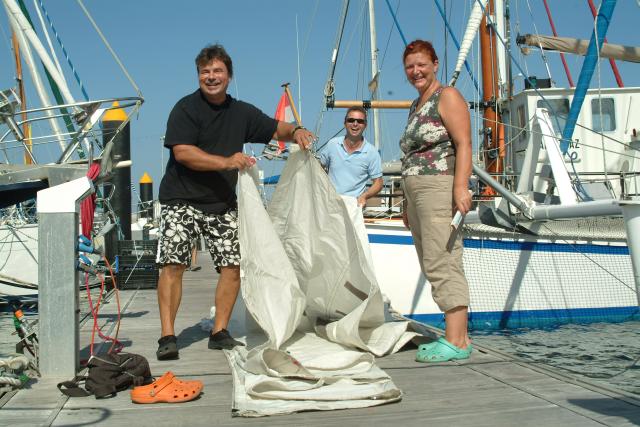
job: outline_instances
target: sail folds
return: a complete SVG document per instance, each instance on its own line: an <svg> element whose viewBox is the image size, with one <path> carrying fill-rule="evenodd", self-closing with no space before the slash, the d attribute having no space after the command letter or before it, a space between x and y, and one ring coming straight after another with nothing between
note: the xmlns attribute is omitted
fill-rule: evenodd
<svg viewBox="0 0 640 427"><path fill-rule="evenodd" d="M395 352L416 334L407 330L407 322L386 322L381 293L345 206L316 159L308 152L296 151L290 156L267 213L250 172L241 172L239 179L239 233L241 253L242 293L246 307L258 326L247 335L248 346L226 352L234 377L233 414L244 416L259 416L311 410L365 407L399 400L402 394L387 374L376 366L375 357Z"/></svg>
<svg viewBox="0 0 640 427"><path fill-rule="evenodd" d="M542 49L582 55L586 55L589 44L589 40L577 39L573 38L526 34L518 37L517 42L519 45L523 45L541 47ZM640 47L628 46L606 43L602 43L600 54L601 57L630 62L640 62Z"/></svg>

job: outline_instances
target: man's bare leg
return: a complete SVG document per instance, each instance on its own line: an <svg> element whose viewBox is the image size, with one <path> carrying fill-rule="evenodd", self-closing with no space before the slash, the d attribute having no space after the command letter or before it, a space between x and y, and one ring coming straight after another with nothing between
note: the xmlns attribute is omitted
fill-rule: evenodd
<svg viewBox="0 0 640 427"><path fill-rule="evenodd" d="M220 274L216 289L215 298L215 302L216 312L212 334L227 328L240 287L240 268L236 266L220 267Z"/></svg>
<svg viewBox="0 0 640 427"><path fill-rule="evenodd" d="M186 267L185 265L177 264L168 264L163 267L159 279L157 291L161 326L161 337L171 335L175 335L174 325L179 306L181 301L182 291L182 277Z"/></svg>

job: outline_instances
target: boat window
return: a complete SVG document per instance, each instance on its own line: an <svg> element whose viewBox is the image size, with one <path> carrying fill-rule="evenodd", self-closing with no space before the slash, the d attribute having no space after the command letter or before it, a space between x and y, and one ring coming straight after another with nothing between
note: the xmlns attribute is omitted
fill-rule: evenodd
<svg viewBox="0 0 640 427"><path fill-rule="evenodd" d="M519 133L519 139L521 140L525 140L527 136L527 121L525 115L525 109L524 105L521 105L517 107L517 112L518 128L517 132Z"/></svg>
<svg viewBox="0 0 640 427"><path fill-rule="evenodd" d="M548 99L544 100L537 100L537 107L547 109L553 126L556 133L560 134L564 129L570 107L569 100L565 98L555 99Z"/></svg>
<svg viewBox="0 0 640 427"><path fill-rule="evenodd" d="M594 131L601 132L614 131L616 128L615 111L614 98L601 98L599 99L592 99L591 103L592 111L592 126Z"/></svg>

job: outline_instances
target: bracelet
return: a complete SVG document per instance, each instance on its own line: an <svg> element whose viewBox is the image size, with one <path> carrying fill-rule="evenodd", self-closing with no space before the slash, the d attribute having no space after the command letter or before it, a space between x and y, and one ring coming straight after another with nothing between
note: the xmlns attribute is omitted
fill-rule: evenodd
<svg viewBox="0 0 640 427"><path fill-rule="evenodd" d="M292 138L295 134L295 132L302 129L306 130L307 129L303 126L299 125L295 127L292 133Z"/></svg>

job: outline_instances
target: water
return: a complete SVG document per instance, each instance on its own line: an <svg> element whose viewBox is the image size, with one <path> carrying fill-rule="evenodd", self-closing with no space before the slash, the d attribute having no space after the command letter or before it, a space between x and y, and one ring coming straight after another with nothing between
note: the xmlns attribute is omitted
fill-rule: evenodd
<svg viewBox="0 0 640 427"><path fill-rule="evenodd" d="M640 320L620 323L600 323L585 325L567 325L552 329L541 330L525 329L495 332L479 332L472 335L482 344L521 358L526 361L541 363L563 370L577 377L640 395Z"/></svg>

